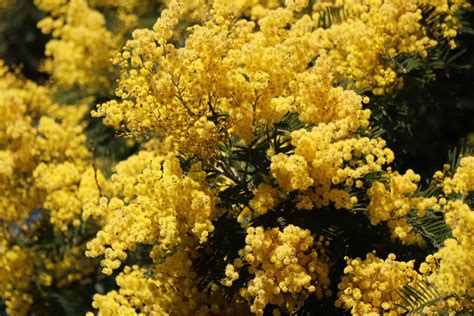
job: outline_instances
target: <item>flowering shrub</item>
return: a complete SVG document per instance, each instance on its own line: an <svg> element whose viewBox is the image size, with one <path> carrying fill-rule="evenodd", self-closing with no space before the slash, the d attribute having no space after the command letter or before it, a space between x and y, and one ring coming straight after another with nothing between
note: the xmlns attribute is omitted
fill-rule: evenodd
<svg viewBox="0 0 474 316"><path fill-rule="evenodd" d="M413 77L423 84L436 80L435 71L447 70L457 55L458 36L464 32L463 15L471 9L467 1L386 0L278 1L259 0L170 1L34 0L40 31L49 36L38 69L47 79L25 77L21 65L9 65L0 59L0 298L8 315L226 315L312 314L394 315L425 313L470 314L474 313L474 238L474 160L467 140L465 148L426 181L413 169L398 168L397 153L379 125L385 101L409 91ZM0 10L13 10L16 2L0 0Z"/></svg>

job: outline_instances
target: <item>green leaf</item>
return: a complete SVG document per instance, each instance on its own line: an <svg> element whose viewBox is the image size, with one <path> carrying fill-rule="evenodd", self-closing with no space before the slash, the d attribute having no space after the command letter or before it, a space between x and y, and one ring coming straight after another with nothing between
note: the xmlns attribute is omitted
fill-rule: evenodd
<svg viewBox="0 0 474 316"><path fill-rule="evenodd" d="M418 315L423 314L423 310L427 307L433 306L452 297L453 295L441 295L434 285L429 284L425 282L420 282L414 286L406 285L398 291L398 293L403 303L395 305L405 310L406 315ZM434 312L439 314L443 314L444 310L435 310Z"/></svg>
<svg viewBox="0 0 474 316"><path fill-rule="evenodd" d="M407 222L413 227L414 231L420 234L435 247L439 248L443 247L445 240L452 237L452 232L450 227L446 223L443 214L435 212L431 210L426 210L426 214L423 216L418 216L416 210L412 210L407 217Z"/></svg>
<svg viewBox="0 0 474 316"><path fill-rule="evenodd" d="M455 148L449 152L448 156L450 168L450 172L453 174L455 173L460 164L460 160L464 157L471 155L473 152L473 148L468 146L462 146L459 148Z"/></svg>
<svg viewBox="0 0 474 316"><path fill-rule="evenodd" d="M51 293L51 297L60 305L64 312L64 316L75 316L81 314L85 305L82 298L76 290L72 289L64 289L59 292L55 292Z"/></svg>
<svg viewBox="0 0 474 316"><path fill-rule="evenodd" d="M326 29L331 27L332 25L341 23L354 16L347 9L345 6L339 5L333 5L327 6L322 10L318 10L319 16L318 27Z"/></svg>

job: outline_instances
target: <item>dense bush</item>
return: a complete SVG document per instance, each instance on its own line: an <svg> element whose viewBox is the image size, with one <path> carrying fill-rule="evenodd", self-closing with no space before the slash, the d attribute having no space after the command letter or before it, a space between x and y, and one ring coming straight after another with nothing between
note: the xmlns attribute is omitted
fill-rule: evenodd
<svg viewBox="0 0 474 316"><path fill-rule="evenodd" d="M376 315L431 314L471 315L474 311L474 196L473 113L471 4L464 0L320 0L188 0L150 1L128 0L21 0L0 2L0 304L7 315L288 315Z"/></svg>

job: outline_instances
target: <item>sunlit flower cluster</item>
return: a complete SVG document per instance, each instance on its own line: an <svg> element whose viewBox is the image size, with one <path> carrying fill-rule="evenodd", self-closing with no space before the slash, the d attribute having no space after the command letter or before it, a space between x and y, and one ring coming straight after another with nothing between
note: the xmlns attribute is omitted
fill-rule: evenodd
<svg viewBox="0 0 474 316"><path fill-rule="evenodd" d="M328 206L332 201L336 208L350 209L357 201L357 197L351 194L348 189L363 186L364 176L381 171L383 166L393 161L393 152L385 147L385 141L379 138L372 139L357 135L354 130L361 126L356 123L351 124L347 119L334 123L318 125L311 130L299 130L292 133L291 142L295 147L294 154L289 157L283 153L272 157L271 171L278 184L287 192L298 190L311 199L313 205L317 207Z"/></svg>
<svg viewBox="0 0 474 316"><path fill-rule="evenodd" d="M17 246L9 247L2 233L0 236L0 295L6 304L7 311L13 315L26 315L33 301L33 297L26 292L30 288L33 272L33 255L32 253Z"/></svg>
<svg viewBox="0 0 474 316"><path fill-rule="evenodd" d="M255 131L277 122L289 111L299 112L302 120L311 123L329 122L348 114L367 118L368 114L360 110L360 97L354 93L331 87L332 77L325 75L332 65L321 60L320 67L307 67L318 54L311 19L307 18L296 19L294 9L284 8L270 11L257 22L242 20L232 20L229 14L238 14L224 1L216 1L208 19L201 25L191 26L183 47L169 42L183 9L183 4L176 0L164 11L152 30L135 30L132 40L128 41L122 54L117 57L116 62L123 70L116 93L119 98L99 106L96 115L104 116L104 122L118 129L124 129L134 135L169 135L181 150L204 157L212 155L212 151L225 135L238 135L245 144L253 140ZM288 30L284 28L289 22L293 26Z"/></svg>
<svg viewBox="0 0 474 316"><path fill-rule="evenodd" d="M413 285L417 282L421 282L423 278L418 272L414 270L414 261L406 262L397 261L395 255L391 254L384 260L377 257L373 254L369 253L365 260L358 258L353 259L346 258L347 265L344 271L344 275L338 286L339 291L336 305L350 310L352 315L398 315L403 311L394 304L401 303L398 291L405 285Z"/></svg>
<svg viewBox="0 0 474 316"><path fill-rule="evenodd" d="M460 295L473 296L474 286L474 271L470 263L474 258L474 239L471 233L474 226L474 213L468 205L459 200L449 201L444 208L447 224L452 227L453 238L447 239L444 246L436 253L436 257L439 261L439 267L431 276L432 281L439 289L448 294L456 293Z"/></svg>
<svg viewBox="0 0 474 316"><path fill-rule="evenodd" d="M455 173L452 177L444 177L442 185L443 190L447 195L454 194L459 194L465 196L467 196L470 192L474 191L474 156L468 156L460 159L460 164Z"/></svg>
<svg viewBox="0 0 474 316"><path fill-rule="evenodd" d="M247 264L252 278L248 283L246 288L241 289L240 295L251 303L250 310L257 315L263 315L263 311L267 304L272 304L291 312L296 310L305 299L312 295L320 299L327 294L329 282L328 275L329 269L324 258L324 248L325 244L324 239L314 240L309 230L305 230L293 225L289 225L282 230L277 228L267 229L260 227L247 229L246 244L245 248L241 250L242 259L237 259L233 265L228 265L225 272L226 276L221 282L226 286L231 286L233 282L239 278L238 270Z"/></svg>
<svg viewBox="0 0 474 316"><path fill-rule="evenodd" d="M187 174L183 174L179 160L171 153L164 156L154 152L143 151L116 165L116 172L111 179L115 196L110 199L102 196L99 207L88 207L84 213L84 218L91 216L103 218L104 225L95 238L88 243L88 250L86 254L93 257L104 255L102 262L104 274L111 274L127 257L126 250L133 250L140 244L148 245L159 244L156 250L164 253L171 252L178 245L195 245L195 243L204 243L213 228L211 221L218 213L215 196L209 189L205 181L205 174L198 165L194 165Z"/></svg>
<svg viewBox="0 0 474 316"><path fill-rule="evenodd" d="M52 39L46 44L45 53L47 57L43 64L43 70L51 75L56 85L64 89L70 89L76 86L82 87L86 93L97 93L103 95L108 94L115 79L113 65L111 61L114 50L123 44L125 34L130 31L138 22L138 14L150 5L148 1L112 1L60 0L56 1L44 0L35 0L35 4L43 11L50 15L39 21L38 26L42 32L51 35ZM115 20L115 26L107 26L107 18ZM113 15L109 17L104 16L99 10L100 9Z"/></svg>
<svg viewBox="0 0 474 316"><path fill-rule="evenodd" d="M249 314L246 305L234 302L226 302L222 296L222 292L217 288L211 289L209 293L203 292L198 289L196 275L191 269L193 253L191 249L181 248L171 255L161 258L156 256L154 267L149 269L137 266L130 267L126 266L116 279L119 289L111 291L104 295L95 294L94 298L93 307L99 310L98 315L135 315L139 314L162 315L209 315L214 313L224 315Z"/></svg>
<svg viewBox="0 0 474 316"><path fill-rule="evenodd" d="M375 0L337 0L325 2L315 2L316 14L312 15L319 24L324 17L319 13L329 6L343 12L348 19L331 25L327 30L320 32L321 47L329 51L329 57L334 67L334 72L339 79L348 82L349 86L359 89L369 89L375 94L391 93L403 84L403 77L399 75L407 69L399 69L393 59L404 54L416 54L423 58L427 58L428 50L443 40L447 40L451 46L455 46L454 38L460 28L460 24L455 14L460 8L469 6L468 1L440 1L410 0L406 1L392 0L385 1ZM433 34L427 32L423 15L428 6L433 6L435 12L445 14L444 20Z"/></svg>

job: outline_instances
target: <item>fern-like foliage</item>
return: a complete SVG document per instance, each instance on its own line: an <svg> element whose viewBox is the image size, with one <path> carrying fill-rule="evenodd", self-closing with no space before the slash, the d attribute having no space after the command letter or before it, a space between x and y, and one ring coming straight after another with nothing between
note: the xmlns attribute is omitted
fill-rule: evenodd
<svg viewBox="0 0 474 316"><path fill-rule="evenodd" d="M447 313L447 311L440 309L436 309L436 305L452 297L454 295L443 295L438 291L434 285L424 282L420 282L414 286L406 285L398 291L398 293L401 299L401 304L396 304L406 312L406 315L424 315L424 308L433 307L430 312L435 315L443 315Z"/></svg>
<svg viewBox="0 0 474 316"><path fill-rule="evenodd" d="M346 21L351 18L355 17L354 13L350 12L345 6L336 4L331 4L327 3L324 7L315 11L319 16L318 22L317 26L325 29L329 28L333 25L342 23Z"/></svg>
<svg viewBox="0 0 474 316"><path fill-rule="evenodd" d="M452 232L450 227L445 222L443 214L435 212L431 210L426 210L426 214L421 217L417 215L417 211L412 211L408 214L407 218L407 222L412 226L415 231L423 236L426 241L436 248L442 248L445 240L452 237Z"/></svg>
<svg viewBox="0 0 474 316"><path fill-rule="evenodd" d="M344 8L343 6L329 6L318 12L320 13L319 14L318 27L325 28L329 28L331 25L340 23L346 20L347 12Z"/></svg>
<svg viewBox="0 0 474 316"><path fill-rule="evenodd" d="M435 248L442 248L445 240L452 237L452 232L450 227L446 224L443 213L428 209L427 209L424 216L418 216L418 210L412 210L407 217L407 222L413 227L414 231L422 235L428 243L429 242ZM456 147L449 152L449 175L453 175L459 166L461 158L470 155L472 152L472 148L466 147L462 147L458 148ZM433 181L426 189L418 191L414 196L427 197L431 197L441 195L442 191L438 184ZM471 199L470 196L464 198L469 203Z"/></svg>
<svg viewBox="0 0 474 316"><path fill-rule="evenodd" d="M449 79L449 70L454 67L469 67L468 65L460 66L455 64L461 55L465 54L467 50L465 49L453 51L450 47L446 39L441 36L442 33L438 26L443 24L446 18L446 13L437 12L435 7L428 4L420 6L422 17L420 22L427 31L430 38L433 38L439 43L428 50L428 55L425 59L418 54L401 54L391 58L383 57L388 64L392 64L397 72L401 75L408 76L417 81L422 85L436 80L436 71L443 71Z"/></svg>
<svg viewBox="0 0 474 316"><path fill-rule="evenodd" d="M310 128L300 121L297 113L287 113L280 121L270 126L266 126L255 132L255 140L246 146L239 145L239 139L235 137L229 138L227 142L221 146L220 156L215 159L212 166L207 166L207 170L208 177L218 177L230 179L234 184L227 187L220 191L219 196L223 208L228 210L234 205L241 205L248 206L248 202L254 197L251 191L264 181L263 177L269 173L270 165L271 162L267 154L267 150L271 149L276 153L287 153L294 149L290 142L289 134L293 131L303 128Z"/></svg>
<svg viewBox="0 0 474 316"><path fill-rule="evenodd" d="M446 223L443 213L435 211L431 209L426 209L423 216L418 216L418 210L414 209L407 214L406 221L412 226L413 230L421 235L428 243L430 245L435 248L442 248L445 240L452 237L452 232L450 227ZM416 197L423 197L427 198L437 196L442 193L439 185L435 182L431 182L426 189L420 189L413 195Z"/></svg>
<svg viewBox="0 0 474 316"><path fill-rule="evenodd" d="M239 138L230 138L221 147L221 155L214 160L212 165L206 166L208 177L231 180L231 185L226 184L219 189L219 206L227 212L214 222L215 231L211 235L207 244L199 250L201 254L194 263L194 268L200 278L199 287L204 290L208 288L211 283L219 284L219 280L223 278L226 265L233 262L238 257L238 250L245 246L245 231L241 225L236 219L236 215L242 207L250 207L249 202L254 196L252 190L264 181L264 176L269 173L270 163L267 153L268 149L273 149L275 153L289 153L293 148L289 140L289 135L292 131L309 127L300 121L296 113L287 113L279 122L256 131L254 141L245 146L239 145ZM241 277L229 288L225 288L226 298L230 298L246 283L250 276L243 267L240 272ZM181 163L185 170L193 163L192 159L182 159ZM282 227L288 226L285 222L281 222Z"/></svg>
<svg viewBox="0 0 474 316"><path fill-rule="evenodd" d="M101 119L91 117L89 110L83 120L86 122L87 126L85 130L88 140L89 149L93 152L96 165L106 176L111 176L113 165L122 160L124 160L138 151L139 147L138 145L129 146L124 137L120 137L111 127L104 125Z"/></svg>
<svg viewBox="0 0 474 316"><path fill-rule="evenodd" d="M65 289L67 290L62 289L62 290L52 293L51 296L52 300L57 303L58 307L64 312L63 316L74 316L78 314L78 311L84 310L84 306L86 302L84 302L82 297L78 297L77 292L73 289Z"/></svg>
<svg viewBox="0 0 474 316"><path fill-rule="evenodd" d="M421 22L428 31L428 35L436 40L439 44L427 50L428 56L423 58L417 54L400 54L394 57L386 55L381 56L385 64L395 70L403 80L404 84L403 89L397 90L392 94L383 96L377 96L367 93L371 101L369 105L375 123L387 131L385 137L390 148L396 152L395 168L399 170L413 169L425 177L430 177L446 160L446 154L450 148L461 145L459 140L467 135L464 126L470 126L473 110L472 104L473 96L472 89L466 87L463 83L472 81L472 73L469 69L472 65L473 58L472 31L473 11L461 10L457 15L463 26L457 39L459 46L463 48L451 49L447 41L440 36L439 27L437 23L445 19L445 15L435 10L429 3L422 7L422 17Z"/></svg>
<svg viewBox="0 0 474 316"><path fill-rule="evenodd" d="M194 263L194 268L199 277L199 281L198 285L201 290L207 289L213 282L218 283L220 279L224 276L225 268L227 263L231 263L238 257L238 250L245 246L245 232L236 220L227 212L216 220L214 224L215 229L210 236L207 244L203 247L199 249L200 255ZM242 286L241 282L245 282L242 278L226 291L226 295L229 299ZM245 275L245 273L240 274Z"/></svg>
<svg viewBox="0 0 474 316"><path fill-rule="evenodd" d="M449 151L448 157L449 161L449 164L451 173L455 173L460 164L460 160L464 157L472 155L474 152L474 148L471 146L461 146L460 148L456 147Z"/></svg>

